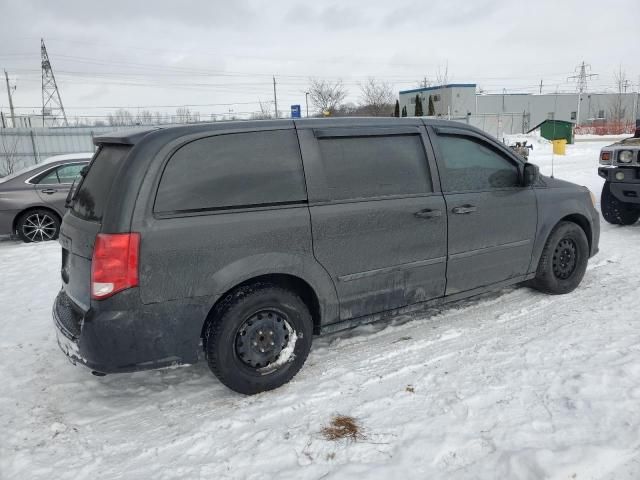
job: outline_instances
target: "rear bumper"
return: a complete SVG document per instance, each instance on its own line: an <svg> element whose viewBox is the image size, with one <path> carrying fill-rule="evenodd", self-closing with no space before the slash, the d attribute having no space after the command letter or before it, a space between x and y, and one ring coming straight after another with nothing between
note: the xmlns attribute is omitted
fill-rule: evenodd
<svg viewBox="0 0 640 480"><path fill-rule="evenodd" d="M74 364L79 364L99 373L131 372L177 365L195 363L198 359L201 331L206 313L205 305L195 302L169 302L151 305L136 304L137 289L131 289L106 300L99 301L99 307L94 305L84 313L62 290L55 299L52 313L59 346Z"/></svg>

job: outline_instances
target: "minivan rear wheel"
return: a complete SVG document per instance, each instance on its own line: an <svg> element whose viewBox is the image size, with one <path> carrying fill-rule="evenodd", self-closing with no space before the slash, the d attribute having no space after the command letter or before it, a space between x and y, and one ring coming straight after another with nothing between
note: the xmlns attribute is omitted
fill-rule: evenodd
<svg viewBox="0 0 640 480"><path fill-rule="evenodd" d="M38 209L25 212L19 217L16 223L16 229L19 237L26 243L54 240L58 238L60 227L60 221L57 215L46 209Z"/></svg>
<svg viewBox="0 0 640 480"><path fill-rule="evenodd" d="M286 383L298 372L304 363L311 348L313 325L312 318L307 307L300 297L293 292L273 284L256 284L238 288L229 294L216 307L205 329L205 353L209 367L222 383L234 391L245 394L253 394L277 388Z"/></svg>
<svg viewBox="0 0 640 480"><path fill-rule="evenodd" d="M556 226L547 240L540 259L535 278L530 284L535 288L548 294L565 294L574 290L580 283L586 271L589 255L589 244L585 233L581 227L573 222L563 221Z"/></svg>

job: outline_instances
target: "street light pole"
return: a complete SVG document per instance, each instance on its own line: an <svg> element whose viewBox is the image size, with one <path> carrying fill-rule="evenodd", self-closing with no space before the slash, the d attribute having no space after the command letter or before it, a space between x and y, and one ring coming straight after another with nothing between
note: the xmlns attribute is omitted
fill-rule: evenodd
<svg viewBox="0 0 640 480"><path fill-rule="evenodd" d="M278 107L277 103L276 84L276 80L274 75L273 78L273 86L274 98L275 116L276 120L278 117Z"/></svg>
<svg viewBox="0 0 640 480"><path fill-rule="evenodd" d="M306 116L308 119L309 114L308 109L308 98L309 92L305 92L305 96L306 110Z"/></svg>

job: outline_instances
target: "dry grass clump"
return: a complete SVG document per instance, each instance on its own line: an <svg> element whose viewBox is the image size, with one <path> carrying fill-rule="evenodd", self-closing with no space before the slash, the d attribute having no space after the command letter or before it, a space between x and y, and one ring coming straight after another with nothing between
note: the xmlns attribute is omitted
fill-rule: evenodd
<svg viewBox="0 0 640 480"><path fill-rule="evenodd" d="M347 439L355 441L364 439L365 437L360 426L358 425L356 420L352 417L343 415L334 415L329 425L322 428L321 433L325 439L334 441L343 439Z"/></svg>

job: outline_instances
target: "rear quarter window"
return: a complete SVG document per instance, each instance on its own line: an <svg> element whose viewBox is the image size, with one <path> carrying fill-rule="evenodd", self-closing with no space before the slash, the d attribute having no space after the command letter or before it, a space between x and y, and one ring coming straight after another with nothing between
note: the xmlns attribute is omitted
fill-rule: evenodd
<svg viewBox="0 0 640 480"><path fill-rule="evenodd" d="M88 171L80 184L74 197L72 212L77 216L85 220L101 222L105 207L108 202L112 185L116 175L131 147L122 145L103 145L90 165Z"/></svg>
<svg viewBox="0 0 640 480"><path fill-rule="evenodd" d="M166 165L158 189L154 209L158 213L184 212L283 204L306 201L306 192L300 152L295 130L278 130L219 135L196 140L185 145L175 152Z"/></svg>

